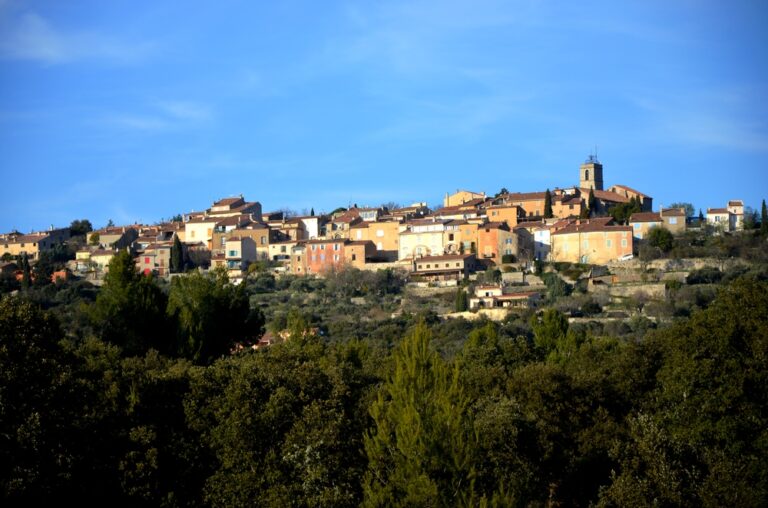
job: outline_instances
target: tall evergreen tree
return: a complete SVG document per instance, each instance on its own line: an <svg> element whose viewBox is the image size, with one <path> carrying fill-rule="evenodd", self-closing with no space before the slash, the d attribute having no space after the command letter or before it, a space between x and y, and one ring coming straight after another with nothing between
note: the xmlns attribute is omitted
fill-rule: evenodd
<svg viewBox="0 0 768 508"><path fill-rule="evenodd" d="M459 383L459 369L449 367L438 354L430 349L431 332L422 321L402 342L394 353L394 371L380 391L370 410L375 426L365 438L364 444L369 463L364 482L365 506L453 506L471 503L475 474L471 458L475 445L473 434L467 432L466 414L468 399Z"/></svg>
<svg viewBox="0 0 768 508"><path fill-rule="evenodd" d="M766 207L766 203L765 199L762 200L761 215L761 225L760 229L762 234L768 234L768 208Z"/></svg>
<svg viewBox="0 0 768 508"><path fill-rule="evenodd" d="M545 193L544 210L544 218L553 218L552 203L552 197L551 193L548 188Z"/></svg>
<svg viewBox="0 0 768 508"><path fill-rule="evenodd" d="M178 235L174 235L174 241L171 249L170 258L170 268L172 273L179 273L183 271L184 263L184 255L183 248Z"/></svg>
<svg viewBox="0 0 768 508"><path fill-rule="evenodd" d="M594 193L594 189L590 189L590 191L588 197L587 206L589 215L593 214L595 211L596 201Z"/></svg>
<svg viewBox="0 0 768 508"><path fill-rule="evenodd" d="M465 290L461 288L459 288L456 295L456 301L455 308L456 312L464 312L468 310L468 301L467 294Z"/></svg>
<svg viewBox="0 0 768 508"><path fill-rule="evenodd" d="M312 207L310 212L310 216L314 217L315 216L315 212L313 207Z"/></svg>
<svg viewBox="0 0 768 508"><path fill-rule="evenodd" d="M31 272L28 257L25 251L21 257L22 276L21 285L22 289L28 289L31 283Z"/></svg>

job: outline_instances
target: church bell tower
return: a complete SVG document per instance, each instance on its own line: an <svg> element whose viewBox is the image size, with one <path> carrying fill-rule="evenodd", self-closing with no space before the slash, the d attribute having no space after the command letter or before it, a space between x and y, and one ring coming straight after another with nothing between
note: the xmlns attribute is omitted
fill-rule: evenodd
<svg viewBox="0 0 768 508"><path fill-rule="evenodd" d="M579 187L586 189L603 190L603 167L595 155L590 155L586 161L580 166L580 180Z"/></svg>

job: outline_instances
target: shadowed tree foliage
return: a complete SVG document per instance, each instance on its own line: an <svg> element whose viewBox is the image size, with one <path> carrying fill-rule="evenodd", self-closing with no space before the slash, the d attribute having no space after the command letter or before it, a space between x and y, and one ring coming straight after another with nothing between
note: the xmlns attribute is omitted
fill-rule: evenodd
<svg viewBox="0 0 768 508"><path fill-rule="evenodd" d="M229 282L225 271L219 270L208 274L194 273L173 279L168 300L167 312L177 325L177 341L175 345L176 354L187 358L198 364L207 364L230 351L236 343L250 344L261 336L264 321L260 311L250 309L244 283L236 286Z"/></svg>
<svg viewBox="0 0 768 508"><path fill-rule="evenodd" d="M602 497L604 505L638 505L653 499L663 505L765 506L768 499L768 417L764 409L768 406L768 325L765 317L768 310L768 283L742 280L722 290L710 308L696 313L689 319L650 336L649 346L661 352L662 363L656 377L657 383L646 403L631 420L630 439L619 449L620 467Z"/></svg>
<svg viewBox="0 0 768 508"><path fill-rule="evenodd" d="M65 458L55 430L61 423L57 409L61 378L65 376L66 370L59 362L57 342L61 337L58 321L31 304L16 297L0 298L0 495L13 503L44 498L65 480L59 465Z"/></svg>
<svg viewBox="0 0 768 508"><path fill-rule="evenodd" d="M80 220L73 220L70 225L70 233L72 237L79 236L84 236L88 233L92 231L92 225L90 221L86 219Z"/></svg>
<svg viewBox="0 0 768 508"><path fill-rule="evenodd" d="M468 400L460 384L458 367L450 367L430 347L431 333L424 322L420 322L401 343L394 353L394 371L380 391L370 410L374 425L365 438L365 448L369 463L364 482L365 506L453 506L469 503L474 494L473 489L475 471L472 465L472 453L475 446L473 434L467 431L466 413Z"/></svg>
<svg viewBox="0 0 768 508"><path fill-rule="evenodd" d="M165 316L167 298L150 277L141 275L137 271L134 261L127 251L119 251L109 263L109 270L104 279L104 283L94 304L90 309L91 322L98 337L121 347L126 355L144 354L151 347L167 353L170 347L168 322Z"/></svg>
<svg viewBox="0 0 768 508"><path fill-rule="evenodd" d="M672 248L674 244L674 238L671 232L663 227L655 226L650 228L647 239L650 246L660 249L663 253L669 252Z"/></svg>

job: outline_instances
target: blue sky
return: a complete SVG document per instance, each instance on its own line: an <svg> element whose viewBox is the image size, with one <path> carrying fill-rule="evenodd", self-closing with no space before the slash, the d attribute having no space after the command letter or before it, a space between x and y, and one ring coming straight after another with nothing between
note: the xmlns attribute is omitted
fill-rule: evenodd
<svg viewBox="0 0 768 508"><path fill-rule="evenodd" d="M621 183L653 195L656 205L685 200L700 208L724 206L727 199L739 198L756 208L768 191L768 3L755 1L641 1L637 2L453 1L336 2L332 1L42 1L0 0L0 203L0 231L40 229L87 217L97 227L112 219L117 223L154 222L184 211L204 209L215 199L239 194L262 203L265 210L281 208L328 210L351 203L374 205L389 201L438 203L445 192L463 188L494 193L503 187L515 192L576 185L579 165L597 145L607 184Z"/></svg>

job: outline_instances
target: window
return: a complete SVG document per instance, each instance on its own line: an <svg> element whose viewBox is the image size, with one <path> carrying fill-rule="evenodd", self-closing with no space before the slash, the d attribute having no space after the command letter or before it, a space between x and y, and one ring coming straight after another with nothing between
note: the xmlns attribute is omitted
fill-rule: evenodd
<svg viewBox="0 0 768 508"><path fill-rule="evenodd" d="M377 246L377 250L383 250L383 244L380 242L378 242L376 248Z"/></svg>
<svg viewBox="0 0 768 508"><path fill-rule="evenodd" d="M325 244L321 244L320 247L321 250L325 250Z"/></svg>
<svg viewBox="0 0 768 508"><path fill-rule="evenodd" d="M427 264L426 267L428 269L432 266L429 264Z"/></svg>
<svg viewBox="0 0 768 508"><path fill-rule="evenodd" d="M498 214L498 212L496 211L492 211L492 216L497 216Z"/></svg>
<svg viewBox="0 0 768 508"><path fill-rule="evenodd" d="M449 241L454 241L454 234L450 233L452 234L449 234Z"/></svg>
<svg viewBox="0 0 768 508"><path fill-rule="evenodd" d="M607 239L606 242L606 246L607 248L611 248L612 246L612 241L611 239Z"/></svg>
<svg viewBox="0 0 768 508"><path fill-rule="evenodd" d="M626 239L622 239L621 242L621 246L623 247L627 247L627 241Z"/></svg>
<svg viewBox="0 0 768 508"><path fill-rule="evenodd" d="M353 253L351 257L351 260L354 261L356 260L356 254Z"/></svg>
<svg viewBox="0 0 768 508"><path fill-rule="evenodd" d="M360 230L359 229L356 233L357 239L360 240L361 240L362 236L362 231Z"/></svg>
<svg viewBox="0 0 768 508"><path fill-rule="evenodd" d="M195 231L193 228L190 232L190 234L191 238L195 238Z"/></svg>
<svg viewBox="0 0 768 508"><path fill-rule="evenodd" d="M669 223L672 225L676 225L677 223L677 219L676 217L672 217L669 219Z"/></svg>
<svg viewBox="0 0 768 508"><path fill-rule="evenodd" d="M340 258L338 254L334 254L333 257L334 262L338 262Z"/></svg>
<svg viewBox="0 0 768 508"><path fill-rule="evenodd" d="M333 250L336 251L340 250L339 249L339 244L334 244L333 246Z"/></svg>
<svg viewBox="0 0 768 508"><path fill-rule="evenodd" d="M449 266L449 263L445 263L445 267L448 268L449 268L450 264Z"/></svg>
<svg viewBox="0 0 768 508"><path fill-rule="evenodd" d="M21 248L25 247L25 243L21 243L20 246L21 247L23 247Z"/></svg>
<svg viewBox="0 0 768 508"><path fill-rule="evenodd" d="M455 264L456 267L460 267L460 263L458 262L456 263Z"/></svg>
<svg viewBox="0 0 768 508"><path fill-rule="evenodd" d="M589 180L589 170L585 170L585 180Z"/></svg>
<svg viewBox="0 0 768 508"><path fill-rule="evenodd" d="M287 252L286 250L286 246L281 246L280 251L281 253L285 253ZM314 245L312 249L313 251L314 249Z"/></svg>
<svg viewBox="0 0 768 508"><path fill-rule="evenodd" d="M313 263L316 262L317 259L315 255L312 255L311 258L311 260Z"/></svg>
<svg viewBox="0 0 768 508"><path fill-rule="evenodd" d="M325 261L325 254L321 254L320 257L320 261L323 262Z"/></svg>
<svg viewBox="0 0 768 508"><path fill-rule="evenodd" d="M380 229L376 231L376 236L379 237L383 237L384 235L384 231Z"/></svg>
<svg viewBox="0 0 768 508"><path fill-rule="evenodd" d="M419 264L418 267L420 270L423 269L423 265L421 264Z"/></svg>
<svg viewBox="0 0 768 508"><path fill-rule="evenodd" d="M570 210L573 210L574 206L573 204L570 204L569 207Z"/></svg>
<svg viewBox="0 0 768 508"><path fill-rule="evenodd" d="M313 244L311 247L311 250L314 251L316 250L316 245Z"/></svg>
<svg viewBox="0 0 768 508"><path fill-rule="evenodd" d="M633 223L633 228L636 229L636 230L640 228L640 224L639 223L635 223L634 225Z"/></svg>
<svg viewBox="0 0 768 508"><path fill-rule="evenodd" d="M232 257L236 257L238 254L239 253L235 250L230 250L229 252L229 256Z"/></svg>
<svg viewBox="0 0 768 508"><path fill-rule="evenodd" d="M267 240L266 236L261 236L260 242L261 240L261 245L265 245L267 243L266 239Z"/></svg>
<svg viewBox="0 0 768 508"><path fill-rule="evenodd" d="M583 248L588 250L589 246L588 240L584 240L583 243Z"/></svg>
<svg viewBox="0 0 768 508"><path fill-rule="evenodd" d="M297 262L301 262L301 256L297 256Z"/></svg>

